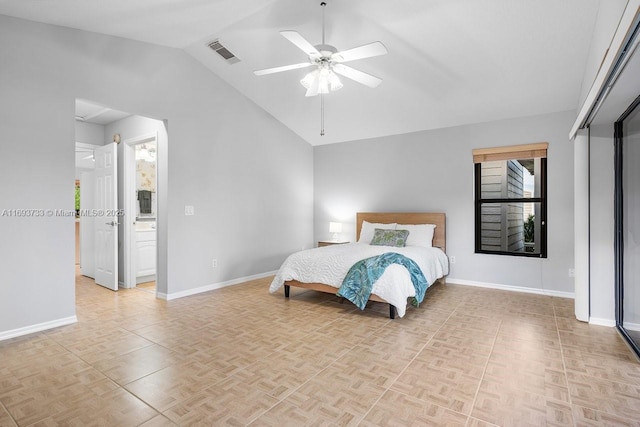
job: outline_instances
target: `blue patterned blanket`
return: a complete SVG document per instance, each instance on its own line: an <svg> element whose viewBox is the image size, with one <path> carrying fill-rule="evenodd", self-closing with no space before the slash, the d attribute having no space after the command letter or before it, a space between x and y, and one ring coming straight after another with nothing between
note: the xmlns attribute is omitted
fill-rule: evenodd
<svg viewBox="0 0 640 427"><path fill-rule="evenodd" d="M354 264L350 269L337 293L338 296L346 298L362 310L364 309L371 293L373 285L382 275L387 267L392 264L400 264L407 268L409 272L416 292L416 296L412 298L412 305L416 307L423 300L428 284L424 275L418 266L413 260L398 253L390 252L364 259Z"/></svg>

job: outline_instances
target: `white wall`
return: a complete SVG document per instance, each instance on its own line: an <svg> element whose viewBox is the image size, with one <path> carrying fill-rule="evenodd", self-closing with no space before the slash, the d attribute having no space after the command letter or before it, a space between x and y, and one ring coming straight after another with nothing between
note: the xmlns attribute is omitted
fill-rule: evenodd
<svg viewBox="0 0 640 427"><path fill-rule="evenodd" d="M75 120L75 142L78 142L95 145L104 145L105 141L105 126L100 124L86 122Z"/></svg>
<svg viewBox="0 0 640 427"><path fill-rule="evenodd" d="M73 205L75 119L75 98L82 98L138 115L167 120L169 138L165 179L167 214L158 235L167 241L160 253L166 260L168 294L274 270L290 252L312 244L313 190L313 148L180 50L0 16L0 174L0 208L65 208ZM74 316L74 218L55 217L33 218L0 217L0 266L2 281L0 288L0 339L22 328L34 328ZM196 216L184 217L184 204L195 205ZM210 268L213 256L219 259L219 269Z"/></svg>
<svg viewBox="0 0 640 427"><path fill-rule="evenodd" d="M605 125L592 126L590 130L590 322L612 326L615 321L615 281L614 248L614 156L613 123Z"/></svg>
<svg viewBox="0 0 640 427"><path fill-rule="evenodd" d="M456 264L451 265L450 280L521 287L554 294L568 295L573 293L573 281L568 275L568 270L573 267L573 146L568 139L568 132L575 117L575 112L562 112L553 114L443 129L330 145L314 147L315 239L329 238L328 223L332 220L345 222L343 237L355 240L355 213L359 211L441 211L447 214L447 253L456 257ZM548 259L479 254L474 254L474 205L472 149L478 148L541 142L549 142L548 161Z"/></svg>

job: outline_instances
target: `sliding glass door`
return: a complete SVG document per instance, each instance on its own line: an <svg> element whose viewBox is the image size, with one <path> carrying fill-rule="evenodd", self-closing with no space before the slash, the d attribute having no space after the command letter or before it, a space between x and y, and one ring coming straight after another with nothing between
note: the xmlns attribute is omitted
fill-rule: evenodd
<svg viewBox="0 0 640 427"><path fill-rule="evenodd" d="M615 192L616 226L616 323L618 328L639 356L640 354L640 115L640 96L621 117L615 126L616 187Z"/></svg>

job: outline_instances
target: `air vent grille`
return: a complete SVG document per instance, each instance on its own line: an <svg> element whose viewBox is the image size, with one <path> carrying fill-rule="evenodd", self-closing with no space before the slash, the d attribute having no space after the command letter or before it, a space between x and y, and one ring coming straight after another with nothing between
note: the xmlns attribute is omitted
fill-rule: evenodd
<svg viewBox="0 0 640 427"><path fill-rule="evenodd" d="M240 61L236 56L220 43L218 39L208 44L209 48L216 52L230 64L236 63Z"/></svg>

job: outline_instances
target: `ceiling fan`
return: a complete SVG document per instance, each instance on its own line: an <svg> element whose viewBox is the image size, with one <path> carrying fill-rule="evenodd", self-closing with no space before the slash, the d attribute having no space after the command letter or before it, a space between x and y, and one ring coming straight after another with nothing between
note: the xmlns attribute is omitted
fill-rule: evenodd
<svg viewBox="0 0 640 427"><path fill-rule="evenodd" d="M337 74L345 77L372 88L376 87L383 81L379 78L343 64L346 62L383 55L387 53L386 47L378 41L343 51L339 51L333 46L325 43L324 9L327 2L320 2L323 9L322 28L322 43L314 46L297 32L292 30L280 31L280 34L304 52L309 57L307 62L254 71L254 74L259 76L302 68L315 67L315 69L306 75L300 82L307 89L306 96L315 96L319 94L325 94L339 89L343 86Z"/></svg>

